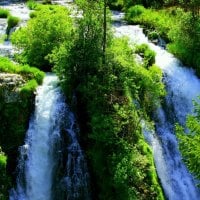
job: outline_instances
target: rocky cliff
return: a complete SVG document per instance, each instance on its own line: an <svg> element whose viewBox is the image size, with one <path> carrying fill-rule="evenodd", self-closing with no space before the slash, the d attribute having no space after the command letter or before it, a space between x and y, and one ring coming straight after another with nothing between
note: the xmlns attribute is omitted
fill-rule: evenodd
<svg viewBox="0 0 200 200"><path fill-rule="evenodd" d="M17 163L18 151L18 147L23 144L23 143L28 125L29 119L33 109L34 101L34 93L30 96L25 95L21 92L21 88L25 85L26 82L22 76L18 74L4 73L0 73L0 133L0 145L5 155L1 151L0 158L0 171L3 173L7 173L7 177L11 177L3 180L2 188L0 188L0 195L6 191L9 189L4 187L9 187L10 183L15 175L15 171ZM0 198L1 199L7 198L2 195ZM4 169L6 165L6 170Z"/></svg>

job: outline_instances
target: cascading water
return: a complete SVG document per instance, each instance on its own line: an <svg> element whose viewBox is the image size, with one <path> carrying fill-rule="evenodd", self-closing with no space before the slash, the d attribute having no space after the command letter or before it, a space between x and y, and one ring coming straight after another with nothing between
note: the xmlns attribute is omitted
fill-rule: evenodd
<svg viewBox="0 0 200 200"><path fill-rule="evenodd" d="M67 122L68 120L67 132L69 133L69 137L70 143L67 149L68 155L68 157L66 167L66 171L64 179L62 180L67 189L67 199L71 200L76 199L88 200L90 199L89 188L89 176L87 168L87 165L85 161L82 149L81 149L77 139L77 134L78 130L73 113L69 112L68 111Z"/></svg>
<svg viewBox="0 0 200 200"><path fill-rule="evenodd" d="M154 158L157 171L167 199L172 200L196 200L200 199L200 192L197 188L194 180L191 174L190 175L182 161L178 148L177 140L174 131L174 123L178 122L184 125L187 114L191 113L193 108L192 100L197 99L197 96L200 95L200 80L197 78L192 70L185 67L171 54L160 47L150 43L139 26L135 26L117 23L115 23L116 36L127 36L136 44L147 43L150 47L150 48L156 52L156 63L162 70L164 74L164 81L167 90L167 94L164 107L159 107L155 113L155 122L157 135L146 129L144 131L145 136L151 145L154 153ZM119 13L115 13L113 18L119 20L123 15Z"/></svg>
<svg viewBox="0 0 200 200"><path fill-rule="evenodd" d="M56 190L65 191L68 200L82 199L80 197L86 197L83 199L89 199L89 181L86 163L76 135L77 130L74 117L65 103L65 99L57 85L58 81L56 76L52 74L47 74L45 78L42 86L38 87L36 98L35 111L34 115L30 122L25 143L20 149L20 157L18 165L18 169L17 186L16 190L11 190L10 195L10 200L50 200L57 199L55 200L63 199L63 197L55 196L54 191ZM60 160L66 160L66 167L64 167L63 177L59 177L60 181L57 180L56 174L61 165ZM64 137L69 137L68 148L66 144L62 145L62 134L68 134ZM62 157L67 153L67 159ZM61 186L61 190L57 188Z"/></svg>

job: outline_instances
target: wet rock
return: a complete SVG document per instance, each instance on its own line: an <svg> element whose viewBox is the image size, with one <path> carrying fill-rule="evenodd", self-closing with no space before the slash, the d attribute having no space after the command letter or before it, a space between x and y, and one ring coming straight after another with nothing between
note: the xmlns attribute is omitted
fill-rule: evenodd
<svg viewBox="0 0 200 200"><path fill-rule="evenodd" d="M3 98L6 104L7 103L16 102L20 100L20 97L19 92L20 88L25 82L21 75L16 74L0 73L0 90L1 98Z"/></svg>

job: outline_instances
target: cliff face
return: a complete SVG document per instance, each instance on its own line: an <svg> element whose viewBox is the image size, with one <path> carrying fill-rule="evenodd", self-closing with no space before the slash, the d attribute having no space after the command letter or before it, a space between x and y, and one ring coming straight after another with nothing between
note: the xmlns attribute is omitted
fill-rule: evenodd
<svg viewBox="0 0 200 200"><path fill-rule="evenodd" d="M30 96L24 95L23 94L20 89L26 82L21 75L18 74L0 73L0 145L7 158L6 172L9 178L11 176L11 183L14 176L17 163L18 151L18 147L23 144L30 116L33 110L34 100L34 93ZM7 183L3 184L4 185L8 185Z"/></svg>

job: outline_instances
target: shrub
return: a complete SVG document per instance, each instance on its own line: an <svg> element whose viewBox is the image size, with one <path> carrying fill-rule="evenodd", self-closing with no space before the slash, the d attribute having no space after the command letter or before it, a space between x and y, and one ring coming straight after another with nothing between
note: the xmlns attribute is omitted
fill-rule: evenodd
<svg viewBox="0 0 200 200"><path fill-rule="evenodd" d="M29 0L26 4L29 9L31 10L35 10L38 5L38 3L33 0Z"/></svg>
<svg viewBox="0 0 200 200"><path fill-rule="evenodd" d="M11 38L12 42L19 50L19 56L17 57L19 62L28 64L39 68L45 71L51 71L52 66L49 62L48 57L52 52L54 48L55 49L60 45L69 39L73 29L72 25L72 21L69 15L69 11L65 8L60 6L44 5L40 5L34 13L34 18L30 19L27 25L13 33Z"/></svg>
<svg viewBox="0 0 200 200"><path fill-rule="evenodd" d="M154 40L159 38L159 34L155 31L151 31L147 33L149 34L147 35L150 40Z"/></svg>
<svg viewBox="0 0 200 200"><path fill-rule="evenodd" d="M36 17L36 12L32 12L29 14L30 18L32 18Z"/></svg>
<svg viewBox="0 0 200 200"><path fill-rule="evenodd" d="M140 15L145 11L145 8L144 7L140 5L135 5L137 6L133 6L128 9L125 16L128 20Z"/></svg>
<svg viewBox="0 0 200 200"><path fill-rule="evenodd" d="M155 52L151 50L147 44L144 44L136 46L135 53L139 54L143 59L143 65L146 69L147 68L151 66L155 63L155 56L156 56Z"/></svg>
<svg viewBox="0 0 200 200"><path fill-rule="evenodd" d="M19 23L20 19L17 17L13 16L9 16L7 22L8 23L6 33L9 34L11 29L17 25Z"/></svg>
<svg viewBox="0 0 200 200"><path fill-rule="evenodd" d="M0 8L0 18L7 18L9 15L9 11L6 9L4 9Z"/></svg>

